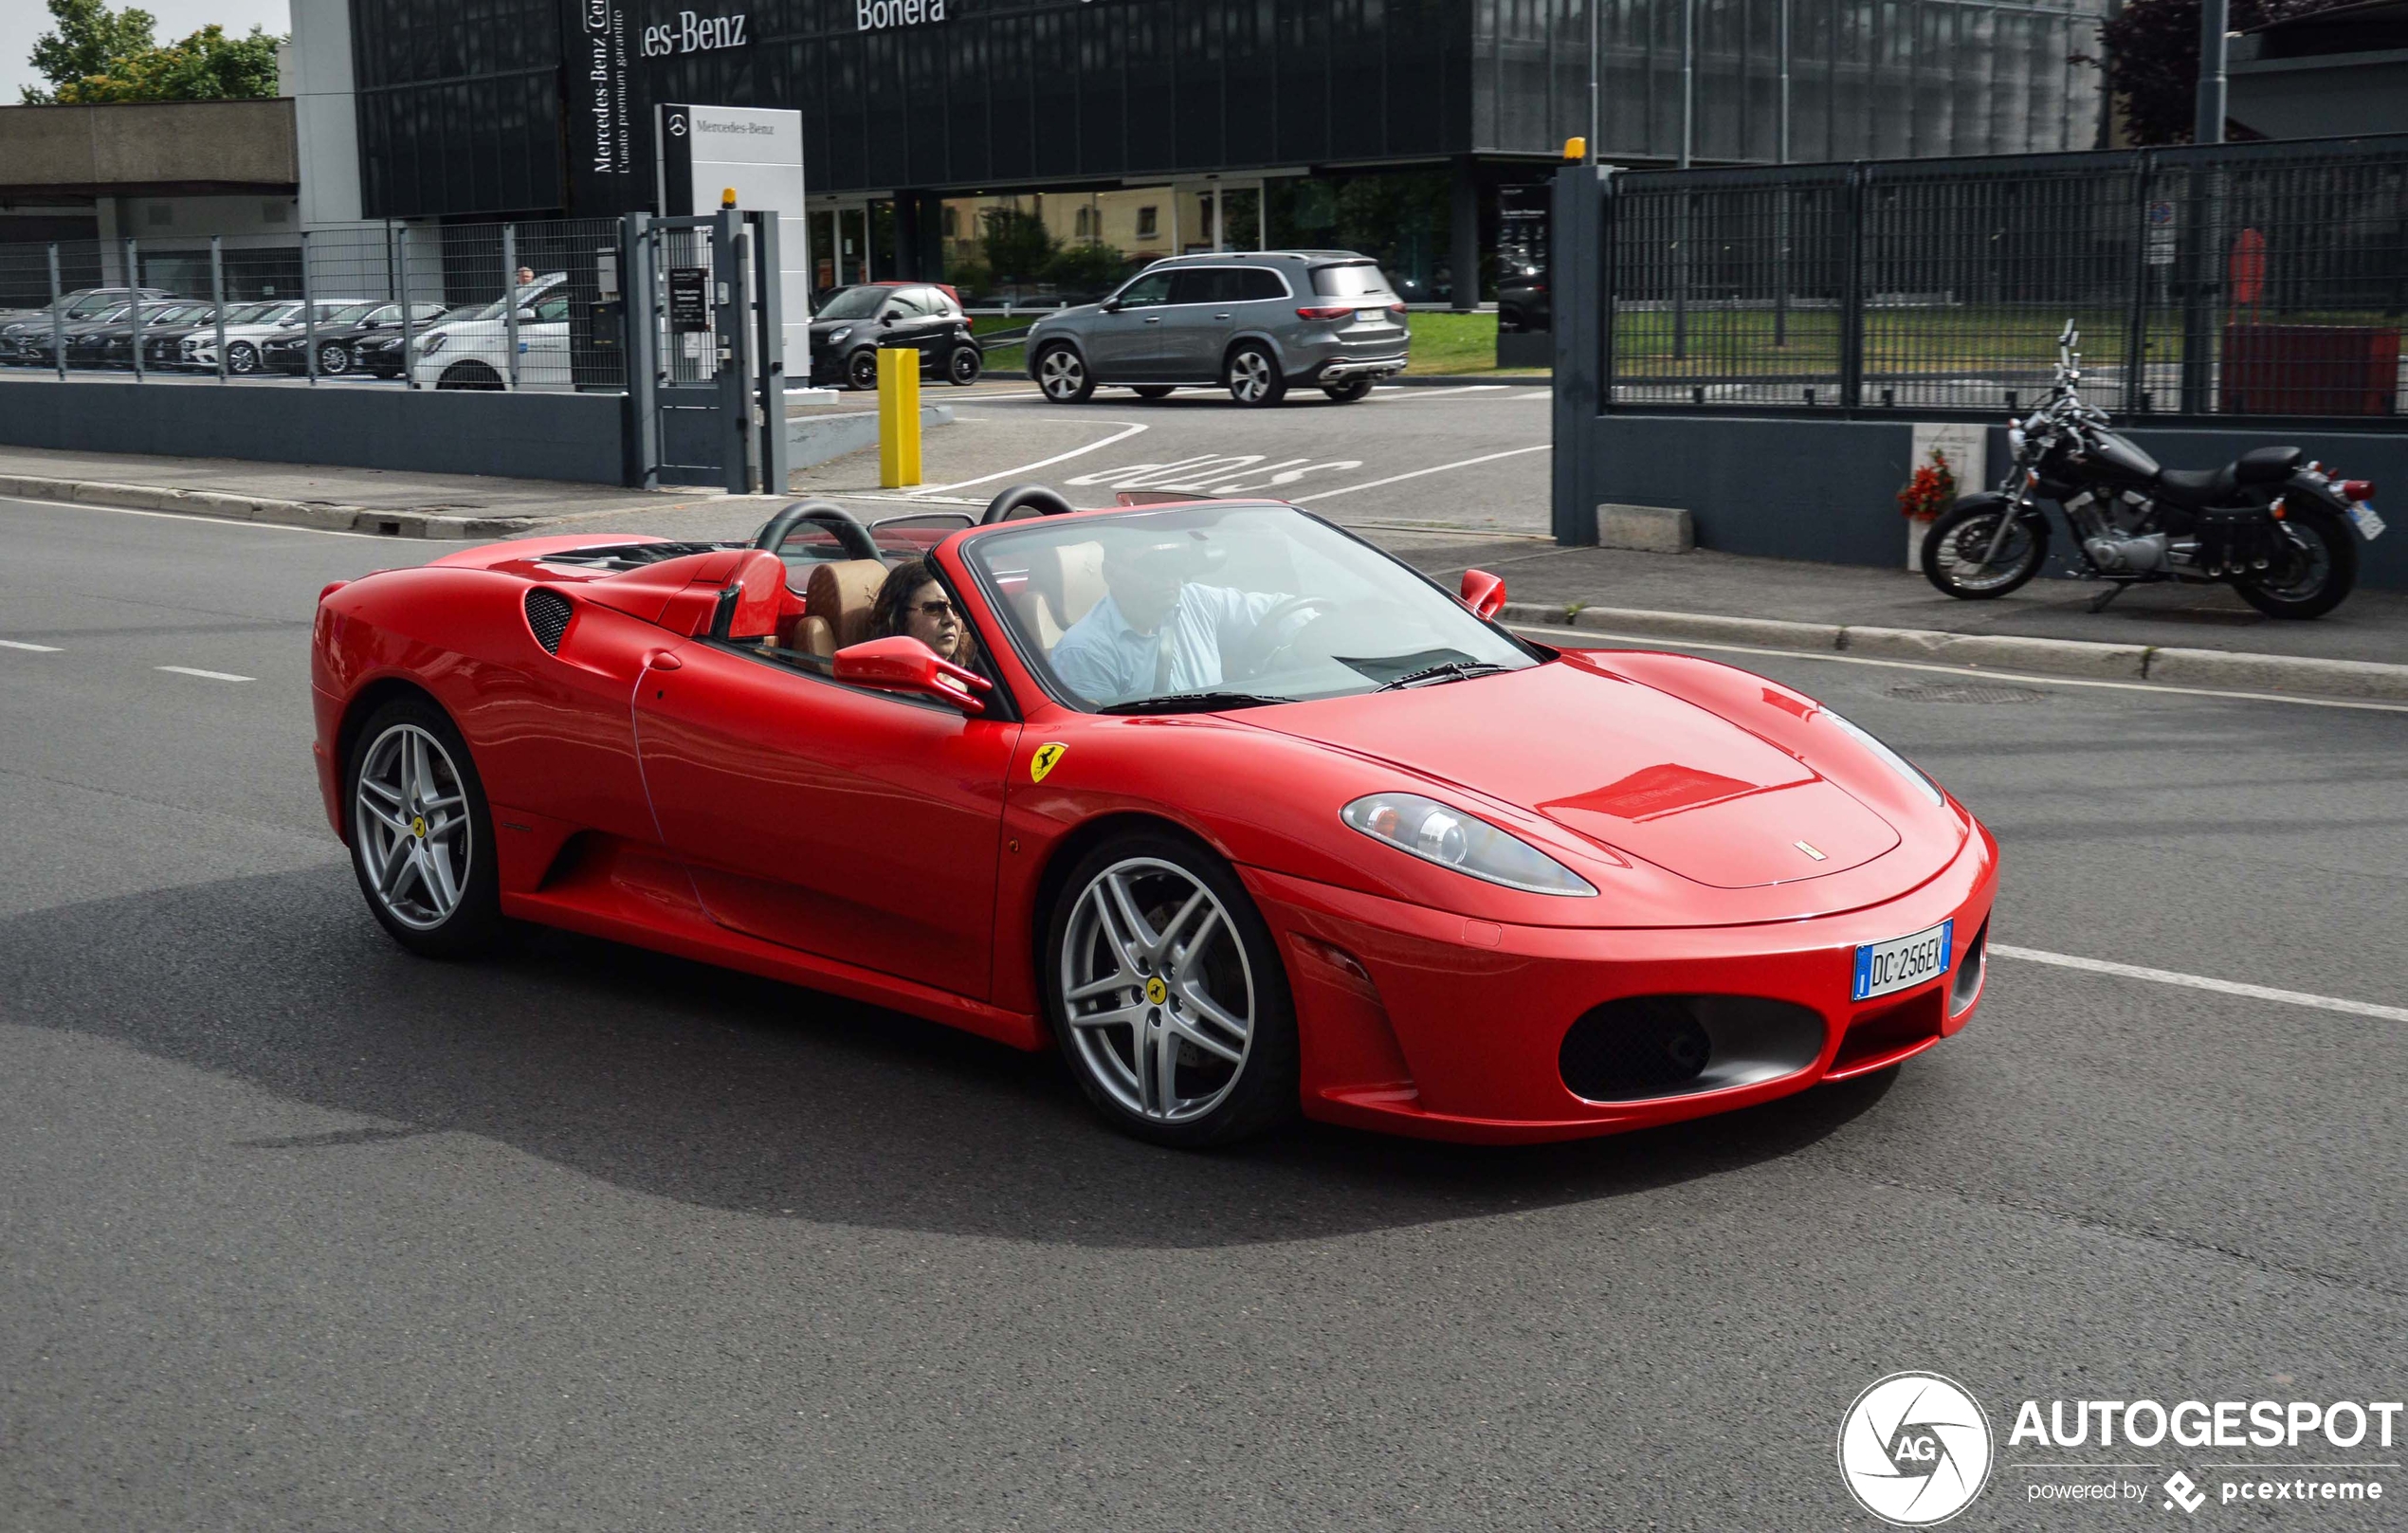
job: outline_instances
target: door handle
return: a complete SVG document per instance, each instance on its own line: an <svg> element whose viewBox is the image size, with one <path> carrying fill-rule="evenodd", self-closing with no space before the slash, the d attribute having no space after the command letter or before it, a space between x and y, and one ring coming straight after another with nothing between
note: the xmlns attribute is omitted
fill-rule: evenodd
<svg viewBox="0 0 2408 1533"><path fill-rule="evenodd" d="M1147 324L1158 324L1160 321L1159 317L1148 317L1144 319L1143 322Z"/></svg>
<svg viewBox="0 0 2408 1533"><path fill-rule="evenodd" d="M1220 313L1213 316L1215 320L1226 320L1231 318L1229 313Z"/></svg>
<svg viewBox="0 0 2408 1533"><path fill-rule="evenodd" d="M671 651L664 649L652 651L647 658L648 668L664 671L672 671L682 668L683 662Z"/></svg>

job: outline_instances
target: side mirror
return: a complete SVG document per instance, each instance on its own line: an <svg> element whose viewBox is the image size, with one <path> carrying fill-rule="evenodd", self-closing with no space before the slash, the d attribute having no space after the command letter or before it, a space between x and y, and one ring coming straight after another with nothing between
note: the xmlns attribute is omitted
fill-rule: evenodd
<svg viewBox="0 0 2408 1533"><path fill-rule="evenodd" d="M521 323L535 322L538 317L534 309L521 307L518 312L518 320Z"/></svg>
<svg viewBox="0 0 2408 1533"><path fill-rule="evenodd" d="M1124 305L1122 300L1115 298L1104 300L1101 305L1103 313L1116 313L1121 312Z"/></svg>
<svg viewBox="0 0 2408 1533"><path fill-rule="evenodd" d="M1503 579L1493 574L1476 569L1469 569L1463 574L1460 589L1460 600L1483 619L1494 618L1507 601L1506 586Z"/></svg>
<svg viewBox="0 0 2408 1533"><path fill-rule="evenodd" d="M941 659L921 641L903 634L857 644L837 651L833 657L833 677L841 682L909 692L943 701L973 717L986 711L979 695L992 687L986 678Z"/></svg>
<svg viewBox="0 0 2408 1533"><path fill-rule="evenodd" d="M885 310L880 314L878 322L885 324L890 324L902 321L906 317L901 308L889 308Z"/></svg>

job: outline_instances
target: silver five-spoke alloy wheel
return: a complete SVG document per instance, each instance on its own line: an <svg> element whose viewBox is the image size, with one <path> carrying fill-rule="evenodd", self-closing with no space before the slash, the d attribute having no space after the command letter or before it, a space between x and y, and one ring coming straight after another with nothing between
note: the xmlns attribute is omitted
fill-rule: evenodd
<svg viewBox="0 0 2408 1533"><path fill-rule="evenodd" d="M1085 367L1078 354L1066 345L1049 352L1039 362L1039 379L1041 387L1049 397L1058 401L1074 401L1080 397L1085 382Z"/></svg>
<svg viewBox="0 0 2408 1533"><path fill-rule="evenodd" d="M373 740L363 757L354 797L355 849L372 895L393 920L418 932L442 926L457 910L469 883L476 848L465 783L444 742L419 725L397 721Z"/></svg>
<svg viewBox="0 0 2408 1533"><path fill-rule="evenodd" d="M1201 1118L1221 1104L1238 1084L1253 1043L1257 1018L1256 982L1245 946L1218 897L1186 869L1165 860L1140 856L1116 862L1092 877L1072 906L1056 978L1069 1042L1087 1076L1125 1110L1153 1123L1183 1123Z"/></svg>
<svg viewBox="0 0 2408 1533"><path fill-rule="evenodd" d="M1265 401L1273 390L1275 362L1261 351L1250 349L1239 352L1231 360L1230 367L1230 387L1231 394L1241 403L1251 405Z"/></svg>

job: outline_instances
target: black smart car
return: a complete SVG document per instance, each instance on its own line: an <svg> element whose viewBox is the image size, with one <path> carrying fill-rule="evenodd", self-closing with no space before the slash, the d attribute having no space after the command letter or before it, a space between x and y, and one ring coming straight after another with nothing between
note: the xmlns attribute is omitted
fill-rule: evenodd
<svg viewBox="0 0 2408 1533"><path fill-rule="evenodd" d="M812 384L842 384L858 390L877 387L877 351L884 347L916 346L921 353L921 374L963 386L976 382L983 371L983 351L954 292L939 284L899 283L861 284L839 291L815 313L811 325Z"/></svg>

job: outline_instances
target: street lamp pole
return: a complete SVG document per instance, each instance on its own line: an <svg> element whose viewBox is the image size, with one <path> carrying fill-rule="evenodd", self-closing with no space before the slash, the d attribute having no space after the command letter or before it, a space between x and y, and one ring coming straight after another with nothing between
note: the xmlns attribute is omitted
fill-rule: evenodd
<svg viewBox="0 0 2408 1533"><path fill-rule="evenodd" d="M1601 34L1600 17L1604 0L1586 0L1588 27L1588 118L1587 160L1592 166L1599 164L1601 152L1600 75Z"/></svg>
<svg viewBox="0 0 2408 1533"><path fill-rule="evenodd" d="M2194 142L2198 144L2219 144L2225 141L2229 10L2228 0L2200 0L2199 71L2197 83Z"/></svg>

